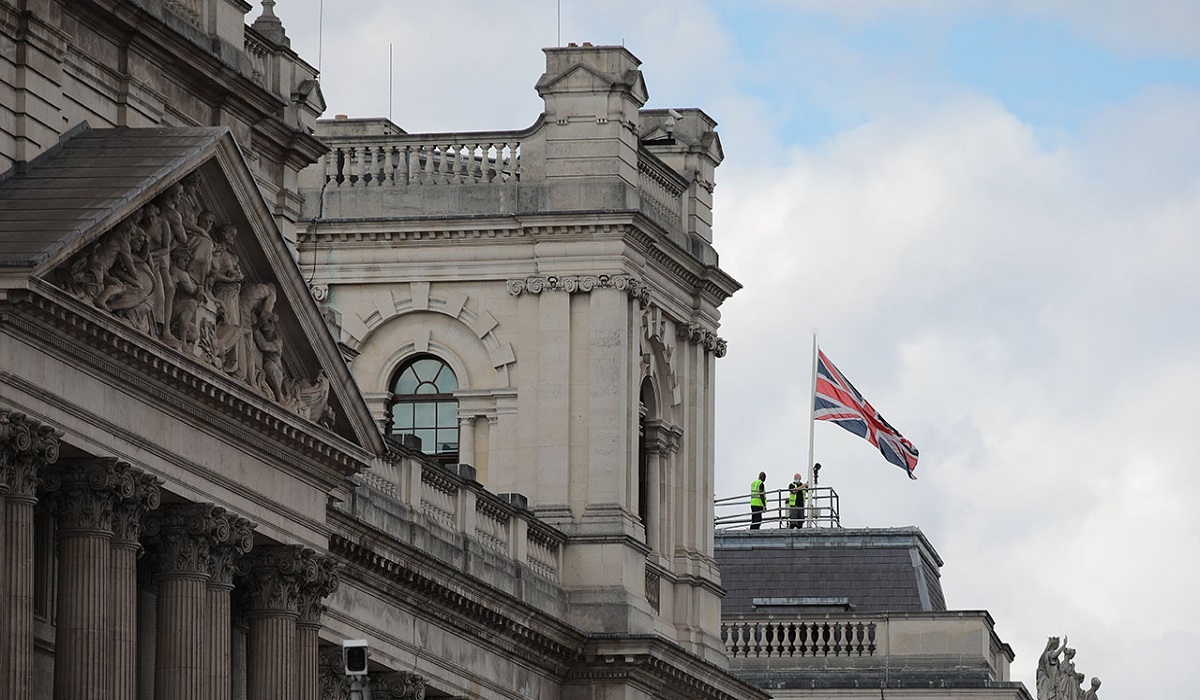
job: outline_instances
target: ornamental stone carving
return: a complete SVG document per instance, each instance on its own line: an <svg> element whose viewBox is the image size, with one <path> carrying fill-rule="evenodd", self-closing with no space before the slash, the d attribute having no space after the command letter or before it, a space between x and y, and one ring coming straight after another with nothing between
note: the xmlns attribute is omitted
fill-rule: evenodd
<svg viewBox="0 0 1200 700"><path fill-rule="evenodd" d="M160 488L162 480L132 467L126 463L119 461L120 478L129 482L133 496L122 499L116 504L113 521L114 543L126 543L138 546L142 531L146 514L159 507L161 495Z"/></svg>
<svg viewBox="0 0 1200 700"><path fill-rule="evenodd" d="M221 517L225 522L225 526L217 529L209 553L210 586L233 588L234 575L237 571L237 566L242 557L253 548L255 524L245 518L225 512Z"/></svg>
<svg viewBox="0 0 1200 700"><path fill-rule="evenodd" d="M727 342L711 331L704 329L700 324L694 323L679 324L676 329L677 339L702 346L716 357L720 358L725 356L727 351Z"/></svg>
<svg viewBox="0 0 1200 700"><path fill-rule="evenodd" d="M132 467L113 458L74 459L48 468L42 478L42 485L52 498L58 533L64 535L79 532L114 533L114 512L118 502L134 498L136 491L136 483L129 471Z"/></svg>
<svg viewBox="0 0 1200 700"><path fill-rule="evenodd" d="M28 417L23 413L0 410L0 492L7 491L8 497L34 502L40 480L40 469L54 463L58 460L60 433L50 427Z"/></svg>
<svg viewBox="0 0 1200 700"><path fill-rule="evenodd" d="M224 509L210 504L183 504L169 506L153 513L146 519L145 530L150 548L152 563L157 575L208 577L211 551L214 543L228 540L230 527Z"/></svg>
<svg viewBox="0 0 1200 700"><path fill-rule="evenodd" d="M598 275L534 276L514 280L510 280L506 283L509 294L517 297L524 293L537 294L552 291L558 291L570 293L589 293L596 289L613 289L626 292L630 297L636 299L642 307L649 303L651 298L650 290L644 283L630 275L624 274L609 275L601 274Z"/></svg>
<svg viewBox="0 0 1200 700"><path fill-rule="evenodd" d="M317 581L320 574L320 566L311 549L298 546L270 545L255 548L239 562L238 568L248 596L247 602L249 616L265 613L299 615L302 588Z"/></svg>
<svg viewBox="0 0 1200 700"><path fill-rule="evenodd" d="M1067 639L1065 634L1060 641L1058 637L1049 637L1045 648L1039 658L1036 674L1037 700L1098 700L1097 692L1101 684L1100 678L1091 678L1090 687L1086 692L1081 686L1085 675L1076 671L1074 660L1076 650L1067 646Z"/></svg>
<svg viewBox="0 0 1200 700"><path fill-rule="evenodd" d="M324 600L336 590L340 583L339 572L340 566L331 558L318 555L309 551L305 556L312 558L316 563L317 570L315 578L301 584L299 595L299 623L319 626L325 610Z"/></svg>
<svg viewBox="0 0 1200 700"><path fill-rule="evenodd" d="M351 688L350 679L344 673L345 669L341 651L335 649L320 652L318 662L319 696L321 700L343 700L349 696Z"/></svg>
<svg viewBox="0 0 1200 700"><path fill-rule="evenodd" d="M370 677L369 685L372 698L382 698L396 700L425 700L425 681L424 677L415 673L403 672L395 672L393 673L381 674Z"/></svg>
<svg viewBox="0 0 1200 700"><path fill-rule="evenodd" d="M285 341L278 333L279 317L275 310L278 292L273 282L253 279L239 250L243 237L234 223L222 222L204 197L203 179L194 172L112 228L58 270L58 285L78 298L116 317L125 324L231 376L263 396L312 421L331 427L334 416L328 404L328 378L306 376L284 362Z"/></svg>

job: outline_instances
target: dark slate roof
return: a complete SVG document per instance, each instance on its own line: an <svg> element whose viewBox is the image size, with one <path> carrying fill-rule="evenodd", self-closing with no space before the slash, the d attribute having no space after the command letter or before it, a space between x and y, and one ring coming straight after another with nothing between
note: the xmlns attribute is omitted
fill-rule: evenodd
<svg viewBox="0 0 1200 700"><path fill-rule="evenodd" d="M947 610L939 579L942 561L918 527L878 529L819 529L735 531L715 532L715 556L727 594L723 601L723 615L757 612L825 612L843 610L858 612L907 612Z"/></svg>
<svg viewBox="0 0 1200 700"><path fill-rule="evenodd" d="M53 256L64 247L69 247L82 235L135 199L140 199L149 188L157 186L171 173L185 172L184 166L229 131L225 128L82 129L69 131L60 144L29 162L0 175L0 267L34 267Z"/></svg>

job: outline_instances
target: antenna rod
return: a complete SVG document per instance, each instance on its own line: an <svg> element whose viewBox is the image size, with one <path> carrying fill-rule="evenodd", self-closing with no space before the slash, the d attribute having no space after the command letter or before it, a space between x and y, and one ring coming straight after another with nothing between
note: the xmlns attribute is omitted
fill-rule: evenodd
<svg viewBox="0 0 1200 700"><path fill-rule="evenodd" d="M393 117L392 113L393 107L393 64L393 44L389 42L389 99L388 120L393 122Z"/></svg>
<svg viewBox="0 0 1200 700"><path fill-rule="evenodd" d="M320 0L319 7L318 41L318 74L320 74L322 65L323 41L323 0Z"/></svg>

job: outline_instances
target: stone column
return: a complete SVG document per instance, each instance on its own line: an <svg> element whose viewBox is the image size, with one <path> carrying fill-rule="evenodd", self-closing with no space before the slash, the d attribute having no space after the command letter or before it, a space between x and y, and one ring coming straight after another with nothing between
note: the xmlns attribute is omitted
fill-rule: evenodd
<svg viewBox="0 0 1200 700"><path fill-rule="evenodd" d="M72 459L45 470L42 476L43 485L51 500L56 521L56 539L59 567L55 637L54 700L100 700L112 697L113 667L110 657L113 611L111 553L114 511L117 501L133 496L133 484L115 458Z"/></svg>
<svg viewBox="0 0 1200 700"><path fill-rule="evenodd" d="M33 659L34 512L40 470L58 459L60 433L20 413L0 411L0 468L7 476L8 491L5 495L3 544L0 565L0 589L5 597L0 602L5 614L0 620L0 664L6 664L4 677L0 681L11 698L32 698Z"/></svg>
<svg viewBox="0 0 1200 700"><path fill-rule="evenodd" d="M207 584L208 632L207 663L209 699L214 700L230 700L232 691L232 623L231 596L234 586L233 579L239 559L252 549L254 524L244 518L230 514L224 514L227 526L216 530L225 538L213 544L210 556L210 567L211 577Z"/></svg>
<svg viewBox="0 0 1200 700"><path fill-rule="evenodd" d="M141 551L140 538L146 513L158 507L160 500L160 480L122 462L117 465L122 479L130 484L122 489L122 494L132 491L133 495L116 503L113 520L113 533L111 554L112 612L111 665L113 669L113 692L111 697L115 700L136 700L138 667L138 609L139 601L137 560Z"/></svg>
<svg viewBox="0 0 1200 700"><path fill-rule="evenodd" d="M246 572L245 583L249 598L247 615L250 625L247 649L248 700L273 700L296 697L296 672L294 668L297 656L296 631L301 586L317 579L316 561L302 547L273 545L256 548L242 560L239 568Z"/></svg>
<svg viewBox="0 0 1200 700"><path fill-rule="evenodd" d="M167 507L149 517L145 527L150 541L157 588L157 627L155 657L155 695L172 700L207 700L207 674L205 669L208 625L206 588L209 578L209 558L215 530L228 525L223 518L224 510L209 504L187 504Z"/></svg>
<svg viewBox="0 0 1200 700"><path fill-rule="evenodd" d="M315 579L300 586L299 617L297 623L297 639L296 674L297 700L320 700L319 634L325 609L324 600L337 589L339 584L338 565L330 558L312 554L317 564L317 574Z"/></svg>

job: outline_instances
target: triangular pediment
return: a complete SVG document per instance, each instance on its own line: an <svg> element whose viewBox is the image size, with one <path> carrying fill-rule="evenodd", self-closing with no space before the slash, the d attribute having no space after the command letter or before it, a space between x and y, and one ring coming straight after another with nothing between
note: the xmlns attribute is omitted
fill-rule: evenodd
<svg viewBox="0 0 1200 700"><path fill-rule="evenodd" d="M225 128L181 128L177 129L100 129L81 132L21 173L0 181L0 207L16 217L0 227L0 264L12 272L25 269L31 287L49 284L86 314L132 331L192 370L249 402L291 415L377 454L382 444L377 429L231 133Z"/></svg>
<svg viewBox="0 0 1200 700"><path fill-rule="evenodd" d="M576 64L560 75L550 78L544 77L536 86L540 93L552 89L556 92L604 92L617 88L626 88L640 104L645 104L649 98L648 91L641 71L636 69L627 70L620 76L609 75L587 64Z"/></svg>

